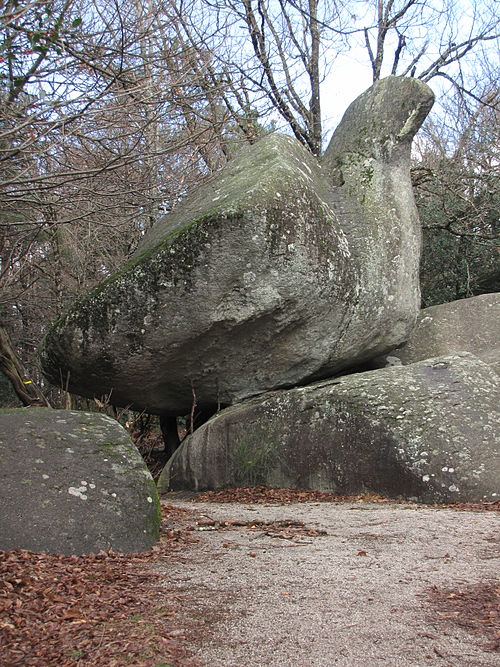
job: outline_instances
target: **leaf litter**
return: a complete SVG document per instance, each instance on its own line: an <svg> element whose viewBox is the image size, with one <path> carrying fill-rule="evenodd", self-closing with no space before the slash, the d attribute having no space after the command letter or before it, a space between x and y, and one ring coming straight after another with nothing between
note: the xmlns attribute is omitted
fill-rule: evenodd
<svg viewBox="0 0 500 667"><path fill-rule="evenodd" d="M459 626L477 635L485 636L487 642L484 648L489 651L500 652L500 581L494 582L483 582L473 585L461 587L443 587L431 586L426 590L427 601L432 608L434 613L433 618L442 624L451 623Z"/></svg>
<svg viewBox="0 0 500 667"><path fill-rule="evenodd" d="M329 492L299 489L277 488L260 486L256 487L249 487L231 488L207 491L195 494L191 499L194 503L231 503L264 504L268 505L277 504L314 503L374 503L378 504L393 503L411 505L416 508L420 507L442 509L452 509L457 511L500 512L500 501L467 503L461 502L445 504L425 505L399 498L391 498L373 493L365 493L354 495L339 495Z"/></svg>
<svg viewBox="0 0 500 667"><path fill-rule="evenodd" d="M58 664L64 667L75 667L92 663L112 667L127 665L186 667L202 665L191 653L181 617L182 596L161 586L164 570L171 563L183 561L190 544L197 542L194 531L204 529L233 530L240 528L261 532L270 537L293 540L327 534L298 521L215 521L205 516L196 516L196 511L168 504L162 506L161 542L147 553L127 555L107 552L84 556L56 555L19 550L7 552L0 550L0 639L2 647L2 663L9 666ZM498 624L499 585L486 583L460 588L429 588L425 595L441 622L455 623L473 632L488 636L487 650L498 651L500 642ZM340 496L324 492L258 487L205 492L195 496L194 502L275 504L310 503L378 503L401 502L371 494ZM500 503L445 504L433 507L470 511L500 511ZM367 553L358 550L358 557Z"/></svg>
<svg viewBox="0 0 500 667"><path fill-rule="evenodd" d="M0 551L0 642L2 646L1 664L11 667L24 665L60 665L67 667L91 663L113 667L124 665L166 665L170 667L195 666L201 664L190 656L182 630L176 624L176 615L180 602L176 595L160 587L163 576L158 565L166 566L182 556L182 551L197 539L181 522L188 521L193 512L167 505L163 507L162 537L160 543L147 553L125 555L109 551L83 556L36 553L18 549L14 551ZM173 519L181 526L174 529L170 525Z"/></svg>

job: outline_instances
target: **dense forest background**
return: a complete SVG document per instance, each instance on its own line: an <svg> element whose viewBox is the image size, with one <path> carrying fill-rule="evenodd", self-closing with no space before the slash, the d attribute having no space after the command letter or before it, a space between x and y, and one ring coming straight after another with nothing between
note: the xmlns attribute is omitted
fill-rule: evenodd
<svg viewBox="0 0 500 667"><path fill-rule="evenodd" d="M331 129L322 100L327 85L331 97L347 55L364 60L373 80L392 74L418 77L433 86L439 100L415 144L413 177L424 234L424 250L421 269L423 307L498 290L499 148L499 94L498 25L493 0L366 0L8 0L0 3L0 370L0 403L71 405L75 398L44 386L38 370L37 347L48 326L73 300L120 267L155 220L174 207L190 189L219 168L242 146L273 130L292 134L315 155L321 154Z"/></svg>

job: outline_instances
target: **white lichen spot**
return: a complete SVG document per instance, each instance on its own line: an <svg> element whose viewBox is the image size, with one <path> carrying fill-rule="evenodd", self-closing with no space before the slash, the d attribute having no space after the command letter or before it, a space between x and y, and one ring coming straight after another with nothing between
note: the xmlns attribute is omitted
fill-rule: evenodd
<svg viewBox="0 0 500 667"><path fill-rule="evenodd" d="M96 485L92 483L90 483L89 486L90 489L95 489L96 487Z"/></svg>
<svg viewBox="0 0 500 667"><path fill-rule="evenodd" d="M292 244L288 244L287 248L290 252L295 250L295 244L291 243Z"/></svg>
<svg viewBox="0 0 500 667"><path fill-rule="evenodd" d="M442 468L442 472L448 472L448 466L447 468L446 466Z"/></svg>
<svg viewBox="0 0 500 667"><path fill-rule="evenodd" d="M423 475L422 477L422 481L424 482L428 482L430 480L430 476L428 475Z"/></svg>
<svg viewBox="0 0 500 667"><path fill-rule="evenodd" d="M422 457L427 457L428 455L429 454L425 451L423 452L421 452L420 455Z"/></svg>
<svg viewBox="0 0 500 667"><path fill-rule="evenodd" d="M116 498L117 496L117 494L115 493L110 494L112 495L112 497Z"/></svg>
<svg viewBox="0 0 500 667"><path fill-rule="evenodd" d="M81 485L86 486L87 486L88 482L83 480L83 481L80 482Z"/></svg>
<svg viewBox="0 0 500 667"><path fill-rule="evenodd" d="M69 453L74 453L74 450L73 449L68 447L65 451Z"/></svg>
<svg viewBox="0 0 500 667"><path fill-rule="evenodd" d="M147 502L152 503L153 501L152 497L148 496L147 498Z"/></svg>
<svg viewBox="0 0 500 667"><path fill-rule="evenodd" d="M459 489L456 485L452 485L448 487L450 492L455 492L459 491Z"/></svg>
<svg viewBox="0 0 500 667"><path fill-rule="evenodd" d="M250 271L243 274L243 279L245 283L251 283L256 281L256 275L255 273Z"/></svg>
<svg viewBox="0 0 500 667"><path fill-rule="evenodd" d="M456 472L455 471L453 467L449 467L448 472L452 473Z"/></svg>
<svg viewBox="0 0 500 667"><path fill-rule="evenodd" d="M35 462L36 463L40 464L45 462L41 459L36 459Z"/></svg>
<svg viewBox="0 0 500 667"><path fill-rule="evenodd" d="M49 475L45 474L43 474L42 477L44 479L49 479Z"/></svg>
<svg viewBox="0 0 500 667"><path fill-rule="evenodd" d="M69 487L68 489L68 493L83 500L87 500L87 495L83 492L87 491L85 486L83 487Z"/></svg>

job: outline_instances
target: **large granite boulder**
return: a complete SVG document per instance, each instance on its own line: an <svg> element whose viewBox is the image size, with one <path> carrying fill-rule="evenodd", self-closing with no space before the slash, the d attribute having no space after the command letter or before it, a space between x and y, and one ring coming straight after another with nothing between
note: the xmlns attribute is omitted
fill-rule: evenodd
<svg viewBox="0 0 500 667"><path fill-rule="evenodd" d="M376 364L380 365L400 363L408 364L434 357L463 351L472 353L496 370L500 372L500 294L494 293L468 298L423 309L420 313L417 324L408 341L403 347L393 350L385 357L376 360Z"/></svg>
<svg viewBox="0 0 500 667"><path fill-rule="evenodd" d="M287 391L273 392L225 409L188 437L170 460L160 477L158 490L179 489L214 489L233 486L264 484L274 486L321 490L342 494L373 492L431 503L438 502L496 500L500 491L500 444L498 376L485 364L472 355L464 353L417 363L346 376Z"/></svg>
<svg viewBox="0 0 500 667"><path fill-rule="evenodd" d="M353 261L359 272L360 287L352 319L342 332L337 332L336 346L341 349L351 340L363 346L364 354L353 354L352 364L377 356L377 350L396 338L406 341L413 328L420 308L419 266L421 250L421 228L412 188L410 170L410 154L413 137L429 112L434 98L431 90L420 81L402 77L389 77L376 83L352 103L334 134L322 160L323 169L334 186L331 190L331 202L346 236Z"/></svg>
<svg viewBox="0 0 500 667"><path fill-rule="evenodd" d="M114 420L102 414L33 408L31 409L0 409L0 550L24 549L52 553L74 554L93 553L108 549L128 553L149 550L159 537L159 502L155 484L138 451L123 428Z"/></svg>
<svg viewBox="0 0 500 667"><path fill-rule="evenodd" d="M42 348L44 373L55 385L63 382L73 392L87 396L111 394L113 403L164 415L186 414L194 403L208 411L269 390L321 379L404 343L413 328L419 308L418 264L420 249L420 232L409 175L410 142L433 103L432 91L418 80L390 77L377 83L349 107L329 146L323 168L295 139L274 134L243 150L220 174L188 196L180 206L152 229L129 264L72 307L51 329Z"/></svg>

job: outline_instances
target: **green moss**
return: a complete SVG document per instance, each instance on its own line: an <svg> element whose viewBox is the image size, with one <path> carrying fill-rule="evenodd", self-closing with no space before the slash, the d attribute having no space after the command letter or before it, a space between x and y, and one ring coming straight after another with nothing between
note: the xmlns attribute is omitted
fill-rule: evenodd
<svg viewBox="0 0 500 667"><path fill-rule="evenodd" d="M157 299L157 291L162 282L168 281L176 285L182 282L188 291L191 286L192 268L198 260L202 245L208 239L210 230L215 226L219 226L228 218L239 223L243 215L239 213L226 214L225 218L215 214L213 209L201 217L168 234L155 248L146 250L129 262L118 272L101 283L89 293L75 302L66 314L61 317L53 324L42 343L42 350L51 350L53 341L57 341L68 325L84 330L87 335L82 345L84 349L86 341L91 342L91 334L101 336L116 324L116 309L125 309L134 320L137 329L131 333L131 346L141 347L141 341L139 333L144 317L153 309Z"/></svg>
<svg viewBox="0 0 500 667"><path fill-rule="evenodd" d="M367 190L373 185L374 169L372 160L365 155L357 153L349 153L344 156L342 171L348 186L348 192L350 196L358 199L361 205L365 205L367 198Z"/></svg>
<svg viewBox="0 0 500 667"><path fill-rule="evenodd" d="M230 454L230 459L236 484L247 486L267 485L269 474L276 465L277 459L278 442L264 427L260 426L255 428L248 434L236 438Z"/></svg>
<svg viewBox="0 0 500 667"><path fill-rule="evenodd" d="M118 446L117 443L111 442L107 442L103 443L96 443L96 447L99 449L103 449L105 451L109 451L109 449L114 449Z"/></svg>

